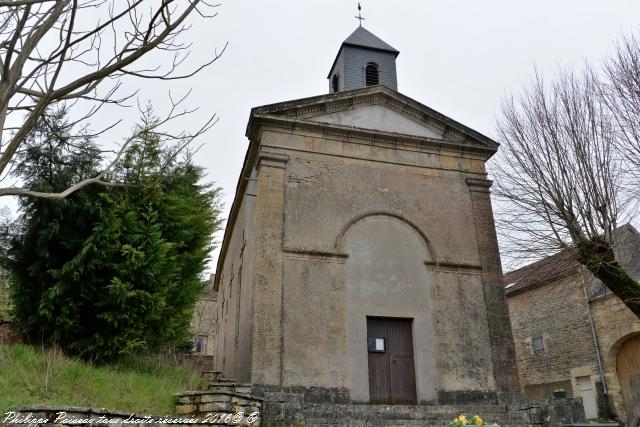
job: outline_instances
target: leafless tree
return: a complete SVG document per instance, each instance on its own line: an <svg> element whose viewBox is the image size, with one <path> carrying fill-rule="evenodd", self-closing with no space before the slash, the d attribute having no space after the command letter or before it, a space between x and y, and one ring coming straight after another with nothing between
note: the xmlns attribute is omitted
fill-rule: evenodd
<svg viewBox="0 0 640 427"><path fill-rule="evenodd" d="M620 140L617 148L622 158L629 163L628 168L631 181L627 184L631 190L640 196L640 138L640 41L636 35L630 34L622 36L616 45L613 53L604 63L605 78L602 87L602 94L616 122L620 135Z"/></svg>
<svg viewBox="0 0 640 427"><path fill-rule="evenodd" d="M628 165L615 148L623 144L618 124L602 94L602 81L588 65L583 73L560 71L548 86L537 71L534 81L524 92L520 100L508 99L503 104L501 117L498 123L498 135L502 145L496 165L497 195L501 202L498 226L511 256L520 257L538 257L561 251L568 251L583 265L614 292L640 318L640 284L629 275L616 256L617 228L635 214L633 195L625 189Z"/></svg>
<svg viewBox="0 0 640 427"><path fill-rule="evenodd" d="M220 52L214 51L209 59L192 69L182 70L189 55L191 44L185 40L190 26L189 17L213 18L216 5L208 4L203 0L0 0L0 179L7 179L22 143L37 123L50 109L61 108L79 112L68 125L84 138L87 134L88 120L95 115L106 105L121 107L130 106L135 93L120 93L124 80L132 78L166 80L189 78L217 60L226 47ZM61 198L89 184L124 185L108 179L111 169L127 146L127 141L113 152L114 158L98 176L88 179L61 193L52 194L31 192L16 186L2 186L0 195L26 195L51 198ZM140 129L140 132L158 131L156 127L195 111L184 106L185 97L172 102L169 113L152 129ZM216 122L213 114L210 119L193 131L174 136L181 140L191 140L207 130ZM106 129L118 124L118 119Z"/></svg>

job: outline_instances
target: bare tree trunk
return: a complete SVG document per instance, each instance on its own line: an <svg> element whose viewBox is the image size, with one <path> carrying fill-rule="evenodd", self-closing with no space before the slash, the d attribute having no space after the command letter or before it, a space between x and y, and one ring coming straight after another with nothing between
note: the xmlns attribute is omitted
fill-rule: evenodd
<svg viewBox="0 0 640 427"><path fill-rule="evenodd" d="M590 272L610 289L616 296L620 298L633 313L640 318L640 283L628 274L616 258L613 249L609 243L603 239L598 239L594 241L585 241L581 242L577 245L576 256L577 260L587 268Z"/></svg>

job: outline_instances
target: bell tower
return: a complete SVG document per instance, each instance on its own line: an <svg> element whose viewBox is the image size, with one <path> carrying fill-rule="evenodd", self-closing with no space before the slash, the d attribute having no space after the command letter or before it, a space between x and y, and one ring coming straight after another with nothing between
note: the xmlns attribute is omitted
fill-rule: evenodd
<svg viewBox="0 0 640 427"><path fill-rule="evenodd" d="M328 76L330 93L352 90L380 84L397 91L398 89L396 70L396 58L400 52L360 25L342 44L332 66L331 70Z"/></svg>

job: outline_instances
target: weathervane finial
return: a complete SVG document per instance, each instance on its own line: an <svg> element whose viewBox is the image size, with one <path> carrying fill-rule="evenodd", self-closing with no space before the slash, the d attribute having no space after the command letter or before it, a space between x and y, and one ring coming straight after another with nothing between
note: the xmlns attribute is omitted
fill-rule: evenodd
<svg viewBox="0 0 640 427"><path fill-rule="evenodd" d="M362 9L360 4L358 1L358 16L355 18L359 20L359 26L362 26L362 21L366 19L362 16L361 11Z"/></svg>

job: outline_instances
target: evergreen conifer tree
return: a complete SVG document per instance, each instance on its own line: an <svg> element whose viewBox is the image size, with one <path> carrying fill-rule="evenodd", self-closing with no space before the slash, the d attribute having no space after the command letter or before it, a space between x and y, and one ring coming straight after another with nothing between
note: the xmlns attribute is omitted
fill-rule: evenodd
<svg viewBox="0 0 640 427"><path fill-rule="evenodd" d="M26 198L21 200L22 228L12 240L9 251L8 266L13 273L12 293L15 319L22 332L33 342L54 343L71 353L94 359L112 360L129 353L159 349L166 346L179 346L190 338L190 323L193 306L206 283L203 274L212 246L212 234L220 228L220 189L203 183L204 171L193 163L181 146L163 140L160 134L147 132L131 143L114 174L126 178L127 186L110 188L92 185L61 200ZM17 171L28 187L40 191L59 191L99 171L101 156L89 137L75 144L65 132L64 115L62 111L31 135ZM142 121L154 121L150 107L143 116Z"/></svg>

